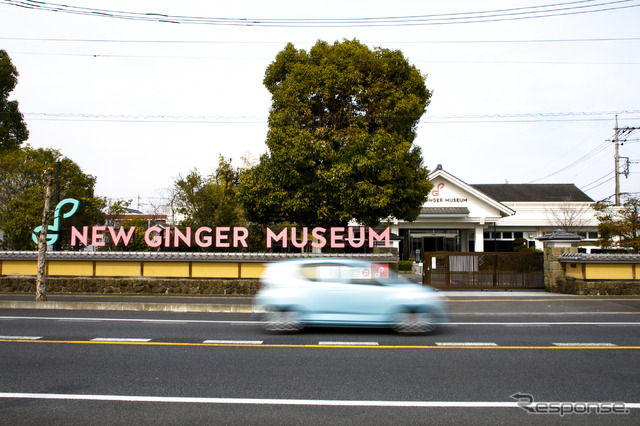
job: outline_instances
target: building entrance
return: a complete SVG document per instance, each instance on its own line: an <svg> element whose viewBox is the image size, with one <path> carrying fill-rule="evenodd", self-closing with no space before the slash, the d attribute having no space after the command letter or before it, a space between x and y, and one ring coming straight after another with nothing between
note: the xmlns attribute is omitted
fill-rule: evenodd
<svg viewBox="0 0 640 426"><path fill-rule="evenodd" d="M421 253L428 252L453 252L461 250L461 239L460 230L456 229L433 229L431 230L401 230L400 234L403 240L400 252L401 259L419 261L421 258Z"/></svg>
<svg viewBox="0 0 640 426"><path fill-rule="evenodd" d="M460 251L459 238L458 240L457 235L449 236L423 237L423 252L439 252L443 251L448 252L453 252Z"/></svg>

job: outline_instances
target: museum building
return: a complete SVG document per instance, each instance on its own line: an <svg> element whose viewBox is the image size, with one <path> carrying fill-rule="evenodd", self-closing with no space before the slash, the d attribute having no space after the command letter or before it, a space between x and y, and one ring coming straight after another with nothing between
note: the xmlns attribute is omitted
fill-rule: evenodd
<svg viewBox="0 0 640 426"><path fill-rule="evenodd" d="M567 228L583 237L583 244L596 245L598 223L592 205L594 201L573 184L468 184L445 170L439 165L428 177L434 186L417 219L412 222L392 220L390 224L391 233L398 237L395 241L402 260L411 260L421 253L441 251L454 252L478 252L513 251L518 244L543 249L537 238L555 229Z"/></svg>

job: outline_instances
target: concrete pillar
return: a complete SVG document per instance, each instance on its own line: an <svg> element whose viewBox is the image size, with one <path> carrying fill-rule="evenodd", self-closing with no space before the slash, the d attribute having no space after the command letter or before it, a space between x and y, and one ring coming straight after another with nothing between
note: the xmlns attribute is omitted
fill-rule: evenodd
<svg viewBox="0 0 640 426"><path fill-rule="evenodd" d="M476 225L475 228L475 252L484 252L484 227L481 225Z"/></svg>
<svg viewBox="0 0 640 426"><path fill-rule="evenodd" d="M545 247L543 251L544 255L544 272L545 290L549 292L563 292L566 280L566 274L563 265L558 259L565 253L578 253L578 247Z"/></svg>
<svg viewBox="0 0 640 426"><path fill-rule="evenodd" d="M578 253L577 245L582 239L580 236L558 229L537 239L543 242L544 248L544 268L545 290L551 292L564 292L564 288L566 283L565 272L562 264L558 260L561 255L565 253Z"/></svg>

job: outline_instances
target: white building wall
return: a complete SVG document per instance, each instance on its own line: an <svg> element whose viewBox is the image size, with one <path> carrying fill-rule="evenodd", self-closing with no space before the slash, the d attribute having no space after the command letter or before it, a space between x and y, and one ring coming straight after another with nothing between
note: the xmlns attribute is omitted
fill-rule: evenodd
<svg viewBox="0 0 640 426"><path fill-rule="evenodd" d="M485 232L491 233L492 239L503 240L503 232L515 232L522 233L524 238L528 240L530 245L535 244L536 248L543 248L537 238L555 229L562 228L575 232L582 231L597 231L598 222L590 202L499 202L439 168L429 177L435 186L423 206L424 213L414 222L395 221L391 231L398 235L401 229L409 229L418 236L420 230L459 229L461 247L464 252L473 240L476 251L484 251ZM467 211L469 214L460 214Z"/></svg>

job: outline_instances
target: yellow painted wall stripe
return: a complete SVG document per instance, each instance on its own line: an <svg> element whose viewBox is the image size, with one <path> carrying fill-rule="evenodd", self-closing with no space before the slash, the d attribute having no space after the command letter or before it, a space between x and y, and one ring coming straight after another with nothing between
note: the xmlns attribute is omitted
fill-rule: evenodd
<svg viewBox="0 0 640 426"><path fill-rule="evenodd" d="M83 261L65 261L53 260L47 262L48 275L53 276L94 276L93 267L93 262Z"/></svg>
<svg viewBox="0 0 640 426"><path fill-rule="evenodd" d="M144 277L189 277L189 262L144 262Z"/></svg>
<svg viewBox="0 0 640 426"><path fill-rule="evenodd" d="M238 263L234 262L209 263L192 262L192 278L206 278L210 277L223 278L238 278Z"/></svg>
<svg viewBox="0 0 640 426"><path fill-rule="evenodd" d="M630 280L634 279L633 274L633 264L604 264L594 263L592 264L585 264L585 279L626 280Z"/></svg>
<svg viewBox="0 0 640 426"><path fill-rule="evenodd" d="M97 261L95 265L95 276L125 277L136 277L140 276L140 266L141 262L134 262L116 261L112 262L106 261Z"/></svg>
<svg viewBox="0 0 640 426"><path fill-rule="evenodd" d="M37 275L37 261L8 260L2 260L2 275L6 276L13 275L18 275L33 276Z"/></svg>
<svg viewBox="0 0 640 426"><path fill-rule="evenodd" d="M265 268L264 263L214 262L203 262L155 261L151 262L137 261L103 261L83 260L47 260L48 274L52 276L82 276L105 277L142 277L199 278L210 278L235 279L239 278L252 279L260 278ZM37 261L27 260L2 260L0 264L0 276L35 276L37 272Z"/></svg>
<svg viewBox="0 0 640 426"><path fill-rule="evenodd" d="M260 278L264 272L265 268L265 265L260 263L241 263L241 274L240 278Z"/></svg>

